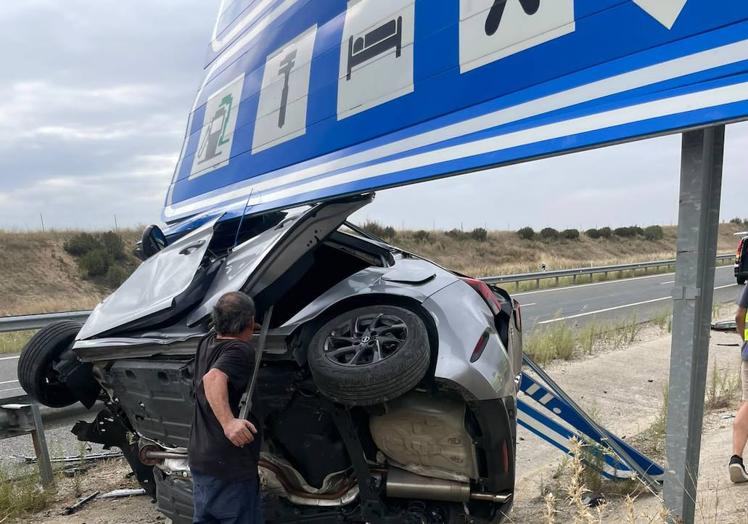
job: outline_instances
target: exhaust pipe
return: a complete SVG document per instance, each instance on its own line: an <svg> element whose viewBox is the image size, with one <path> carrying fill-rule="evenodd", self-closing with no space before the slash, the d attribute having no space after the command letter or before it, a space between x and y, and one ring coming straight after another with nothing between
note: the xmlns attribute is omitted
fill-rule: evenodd
<svg viewBox="0 0 748 524"><path fill-rule="evenodd" d="M387 496L394 498L407 498L433 500L452 502L466 502L473 500L502 504L511 500L512 494L498 494L471 492L469 484L460 482L426 477L418 475L399 469L390 469L387 474L386 489Z"/></svg>

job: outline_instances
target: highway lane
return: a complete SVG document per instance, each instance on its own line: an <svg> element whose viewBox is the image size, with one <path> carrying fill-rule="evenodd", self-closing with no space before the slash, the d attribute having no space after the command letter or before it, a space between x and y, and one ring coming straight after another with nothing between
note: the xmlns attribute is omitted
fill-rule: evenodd
<svg viewBox="0 0 748 524"><path fill-rule="evenodd" d="M18 383L17 378L18 355L4 355L0 357L0 398L6 398L24 394L24 392Z"/></svg>
<svg viewBox="0 0 748 524"><path fill-rule="evenodd" d="M669 273L634 278L512 294L522 305L523 320L526 334L536 327L562 321L580 325L593 321L617 321L635 318L639 321L650 320L671 306L671 296L674 283L674 273ZM17 381L16 369L19 355L0 356L0 399L24 393ZM732 266L722 266L715 270L715 303L730 303L736 300L739 289L734 279Z"/></svg>
<svg viewBox="0 0 748 524"><path fill-rule="evenodd" d="M522 311L523 321L527 332L536 327L562 322L580 325L593 321L605 322L626 320L635 318L639 321L650 320L666 310L670 310L672 306L672 295L674 284L674 272L613 281L519 293L513 295L523 306ZM736 284L732 266L722 266L715 270L714 304L734 303L741 288Z"/></svg>

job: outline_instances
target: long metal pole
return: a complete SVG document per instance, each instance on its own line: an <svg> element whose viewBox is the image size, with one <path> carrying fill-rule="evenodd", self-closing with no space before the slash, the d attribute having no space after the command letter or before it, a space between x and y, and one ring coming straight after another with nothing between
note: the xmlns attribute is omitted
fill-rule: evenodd
<svg viewBox="0 0 748 524"><path fill-rule="evenodd" d="M665 502L673 522L693 523L695 511L709 344L709 327L713 297L715 261L718 229L724 145L724 126L718 126L683 133L676 268L673 296L673 320L666 445L667 465L664 490Z"/></svg>

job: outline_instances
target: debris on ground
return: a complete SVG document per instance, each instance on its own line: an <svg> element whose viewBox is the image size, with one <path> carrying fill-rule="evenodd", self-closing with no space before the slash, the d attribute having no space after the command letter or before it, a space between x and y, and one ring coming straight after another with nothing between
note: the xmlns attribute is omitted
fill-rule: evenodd
<svg viewBox="0 0 748 524"><path fill-rule="evenodd" d="M711 329L715 331L729 331L736 332L736 320L723 320L721 321L716 321L711 324Z"/></svg>
<svg viewBox="0 0 748 524"><path fill-rule="evenodd" d="M91 501L99 495L100 491L96 491L91 494L87 496L81 498L77 500L75 504L72 505L65 508L63 512L64 515L69 515L74 513L81 509L85 505Z"/></svg>
<svg viewBox="0 0 748 524"><path fill-rule="evenodd" d="M118 489L110 491L98 497L102 499L113 498L121 498L135 496L141 496L147 494L143 488L137 489Z"/></svg>

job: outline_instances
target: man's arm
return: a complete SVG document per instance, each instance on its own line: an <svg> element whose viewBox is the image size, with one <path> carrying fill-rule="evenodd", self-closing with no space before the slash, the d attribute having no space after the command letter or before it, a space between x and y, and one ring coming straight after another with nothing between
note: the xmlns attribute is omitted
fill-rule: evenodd
<svg viewBox="0 0 748 524"><path fill-rule="evenodd" d="M206 398L213 412L224 431L225 436L237 447L241 447L252 442L257 431L254 425L247 420L239 419L235 418L230 408L228 398L228 387L229 377L222 371L213 367L203 378L203 384Z"/></svg>
<svg viewBox="0 0 748 524"><path fill-rule="evenodd" d="M736 321L736 329L742 340L744 336L746 313L748 310L747 308L739 307L737 311L735 319Z"/></svg>

